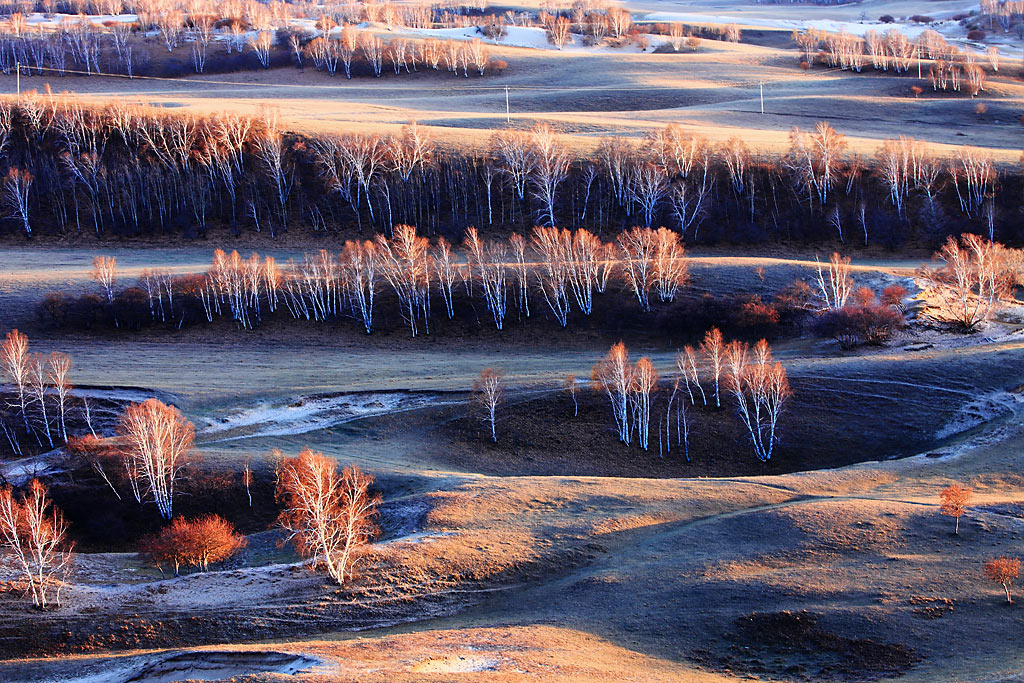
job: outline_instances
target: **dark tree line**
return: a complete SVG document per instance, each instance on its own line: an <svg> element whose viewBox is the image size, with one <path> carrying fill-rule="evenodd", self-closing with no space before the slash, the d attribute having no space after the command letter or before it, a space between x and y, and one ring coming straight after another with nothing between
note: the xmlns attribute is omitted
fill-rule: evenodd
<svg viewBox="0 0 1024 683"><path fill-rule="evenodd" d="M201 117L120 103L92 109L69 97L46 94L0 102L0 197L8 232L195 237L216 226L279 235L289 231L382 233L390 237L396 224L417 225L422 235L460 241L467 226L505 234L538 224L587 229L609 238L632 225L670 227L690 242L837 241L847 245L939 244L947 235L972 230L1009 243L1020 240L1021 177L1018 171L1000 171L985 150L964 147L945 158L909 137L889 140L870 159L850 152L842 136L824 122L811 131L794 130L786 154L758 155L737 138L716 145L672 125L641 140L608 137L585 155L570 149L548 126L495 131L486 146L469 150L444 150L431 142L427 129L410 123L397 135L349 134L309 136L284 130L270 109L255 118L229 114Z"/></svg>

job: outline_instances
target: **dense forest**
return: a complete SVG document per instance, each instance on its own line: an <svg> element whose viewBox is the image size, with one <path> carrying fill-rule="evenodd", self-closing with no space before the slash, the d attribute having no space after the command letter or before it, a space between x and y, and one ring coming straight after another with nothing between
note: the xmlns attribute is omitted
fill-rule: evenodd
<svg viewBox="0 0 1024 683"><path fill-rule="evenodd" d="M1010 244L1020 242L1022 182L1019 168L1000 169L983 149L963 147L944 157L923 142L904 137L886 140L871 158L850 152L843 136L824 121L808 132L793 128L785 155L755 153L739 137L715 144L673 125L641 138L609 137L584 154L570 147L549 125L494 131L485 147L445 150L431 141L428 129L411 123L398 134L349 134L310 136L285 130L269 108L255 118L232 114L201 117L118 102L95 109L67 96L32 94L0 102L0 155L5 232L31 237L39 234L117 236L154 235L193 240L216 228L269 234L392 233L395 224L417 225L422 235L460 241L467 226L504 235L540 224L615 234L634 225L671 227L689 243L803 241L896 247L909 243L935 246L952 234L973 231Z"/></svg>

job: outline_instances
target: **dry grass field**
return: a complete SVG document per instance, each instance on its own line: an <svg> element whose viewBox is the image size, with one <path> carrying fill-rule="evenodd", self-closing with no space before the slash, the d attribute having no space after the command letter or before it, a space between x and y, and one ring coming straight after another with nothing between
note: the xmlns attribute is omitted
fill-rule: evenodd
<svg viewBox="0 0 1024 683"><path fill-rule="evenodd" d="M249 331L222 317L207 325L61 328L40 312L43 296L101 292L92 276L94 254L114 256L125 285L154 270L185 277L207 272L214 248L274 254L281 264L314 248L341 249L338 234L315 242L215 230L190 242L62 236L0 243L0 335L15 327L30 335L32 352L66 351L73 359L75 389L97 405L99 431L110 436L122 406L153 396L176 406L195 427L195 463L174 504L180 516L216 513L230 520L247 539L247 546L224 563L174 576L137 553L139 540L163 526L154 509L114 495L88 468L75 469L60 448L0 460L3 483L43 476L78 548L61 608L40 611L28 606L9 566L0 567L0 680L93 683L196 680L319 681L1011 681L1024 677L1024 609L981 573L986 560L1024 556L1024 309L1013 286L1001 311L970 335L917 316L931 302L919 269L932 255L919 245L902 252L865 249L854 255L850 274L858 287L907 286L908 326L883 342L847 350L806 323L773 322L768 333L794 393L779 423L779 449L768 463L757 462L731 396L719 408L691 402L687 455L655 415L650 450L619 442L606 395L589 382L592 367L616 340L649 359L669 387L681 346L699 341L701 303L773 296L796 280L814 284L817 257L832 250L811 245L698 245L687 251L691 279L681 299L640 317L624 284L600 296L593 316L557 326L537 296L528 321L510 308L505 330L494 331L480 302L459 300L462 315L412 339L384 285L373 335L348 318L299 324L280 315ZM527 43L522 31L488 48L509 67L485 78L464 78L441 71L355 79L287 67L168 79L21 75L20 88L74 92L85 102L127 101L204 114L275 109L289 131L394 133L414 119L445 147L477 147L506 123L506 85L513 128L547 122L574 147L592 150L605 136L641 137L672 122L717 142L738 136L757 151L784 152L790 129L827 121L847 136L851 152L871 157L884 139L910 134L944 154L965 144L985 148L1002 169L1021 162L1024 78L1021 41L999 34L1004 63L979 98L911 91L911 74L801 67L792 28L854 28L892 13L897 30L917 31L909 15L931 14L949 40L967 47L966 32L951 17L978 7L958 0L868 0L836 6L637 0L624 4L638 22L737 23L745 36L739 43L705 39L693 53ZM282 459L308 447L370 473L382 498L377 533L353 579L341 587L307 565L274 522L283 504L274 490ZM498 412L495 443L470 388L487 366L504 371L505 400ZM952 518L941 514L939 492L953 482L972 486L973 498L954 536ZM375 24L365 29L391 37L424 33ZM579 378L578 413L563 382L570 372ZM255 480L242 492L240 464L250 463ZM0 93L13 93L15 80L0 75Z"/></svg>
<svg viewBox="0 0 1024 683"><path fill-rule="evenodd" d="M506 126L505 85L510 88L509 102L513 126L527 128L540 121L549 122L581 148L589 148L606 135L638 136L672 122L719 142L738 135L754 149L783 151L791 127L812 128L817 121L826 120L847 136L853 150L871 155L883 139L901 134L927 140L943 151L965 144L990 148L1000 163L1016 163L1020 156L1021 116L1024 111L1024 83L1020 79L1020 46L1003 47L1005 67L989 81L982 99L989 109L983 116L975 113L976 99L927 92L916 99L909 89L920 81L911 74L865 71L859 74L820 66L802 72L798 51L787 35L810 15L855 23L863 11L874 21L882 13L937 13L962 8L953 2L852 4L839 8L725 5L729 14L719 14L711 3L684 10L675 2L638 6L638 19L647 10L656 21L670 21L674 17L694 22L732 16L755 27L769 23L771 45L705 40L697 51L672 54L641 53L634 48L567 48L561 52L544 43L541 32L539 47L490 46L491 55L510 64L505 72L479 80L428 70L396 77L386 71L381 79L331 77L311 69L282 68L174 80L29 76L22 77L22 89L70 91L96 103L120 99L206 114L229 110L252 113L265 106L277 108L292 129L310 132L374 131L393 132L412 119L432 127L437 140L451 146L479 144L490 130ZM419 37L424 33L404 33L398 27L381 35ZM0 92L13 92L13 84L7 78L0 82ZM760 115L760 86L764 83L765 113ZM887 25L872 26L881 33Z"/></svg>

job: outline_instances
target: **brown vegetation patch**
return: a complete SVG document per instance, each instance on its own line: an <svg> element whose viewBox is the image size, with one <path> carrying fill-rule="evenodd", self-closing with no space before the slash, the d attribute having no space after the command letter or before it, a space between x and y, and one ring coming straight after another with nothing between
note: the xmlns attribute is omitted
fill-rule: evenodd
<svg viewBox="0 0 1024 683"><path fill-rule="evenodd" d="M937 597L911 596L907 601L910 605L914 606L913 613L917 616L927 619L935 619L943 617L953 612L955 604L955 601L949 598Z"/></svg>
<svg viewBox="0 0 1024 683"><path fill-rule="evenodd" d="M808 506L794 506L776 510L771 513L787 518L789 523L804 534L802 549L813 557L826 558L848 557L855 553L885 554L904 546L907 527L913 524L907 520L907 512L889 503L874 501L847 501L841 505L823 504Z"/></svg>
<svg viewBox="0 0 1024 683"><path fill-rule="evenodd" d="M784 676L793 680L821 681L826 680L873 680L902 674L921 659L913 650L901 644L881 643L868 638L853 638L829 631L818 624L819 616L805 611L797 613L785 611L767 614L754 613L740 617L734 623L735 631L728 636L732 642L726 655L698 649L693 655L694 660L718 670L744 671L756 675Z"/></svg>
<svg viewBox="0 0 1024 683"><path fill-rule="evenodd" d="M670 516L659 513L646 513L638 515L630 515L623 517L615 518L611 518L597 522L592 526L594 535L602 535L646 527L664 523L672 519Z"/></svg>

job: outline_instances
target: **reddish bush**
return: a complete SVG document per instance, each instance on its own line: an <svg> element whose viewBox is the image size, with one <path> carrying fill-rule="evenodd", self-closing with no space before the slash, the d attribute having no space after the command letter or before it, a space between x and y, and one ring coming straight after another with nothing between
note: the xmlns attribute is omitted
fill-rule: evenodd
<svg viewBox="0 0 1024 683"><path fill-rule="evenodd" d="M70 435L66 444L66 448L71 455L84 456L96 454L106 450L108 448L101 439L91 434L87 434L83 436L78 436Z"/></svg>
<svg viewBox="0 0 1024 683"><path fill-rule="evenodd" d="M803 280L797 279L778 291L775 296L775 301L778 306L782 307L806 309L814 299L815 293L807 282Z"/></svg>
<svg viewBox="0 0 1024 683"><path fill-rule="evenodd" d="M940 512L944 515L955 517L955 528L954 533L958 535L959 519L966 511L972 493L972 489L958 484L952 484L940 492Z"/></svg>
<svg viewBox="0 0 1024 683"><path fill-rule="evenodd" d="M910 91L914 96L915 98L919 97L919 95L923 93L923 89L919 86L915 86L910 87Z"/></svg>
<svg viewBox="0 0 1024 683"><path fill-rule="evenodd" d="M755 328L773 327L779 324L779 310L772 304L763 302L759 297L754 296L740 305L734 316L734 322L738 327Z"/></svg>
<svg viewBox="0 0 1024 683"><path fill-rule="evenodd" d="M986 37L985 31L978 29L973 29L967 33L967 39L973 41L984 41Z"/></svg>
<svg viewBox="0 0 1024 683"><path fill-rule="evenodd" d="M901 285L895 284L884 287L881 297L881 303L895 308L903 314L905 311L904 299L909 295L908 290Z"/></svg>
<svg viewBox="0 0 1024 683"><path fill-rule="evenodd" d="M207 571L209 564L226 560L247 544L246 538L237 533L233 525L217 515L208 515L191 521L177 516L171 524L158 533L141 540L139 548L140 553L146 556L160 569L165 565L172 565L176 577L181 566L199 567L203 571Z"/></svg>
<svg viewBox="0 0 1024 683"><path fill-rule="evenodd" d="M889 305L850 305L843 308L827 311L815 322L815 329L820 335L833 338L846 350L861 344L880 344L888 340L895 331L903 327L904 323L903 317Z"/></svg>
<svg viewBox="0 0 1024 683"><path fill-rule="evenodd" d="M877 299L874 291L867 287L860 287L853 293L853 301L857 306L866 307L877 304Z"/></svg>

